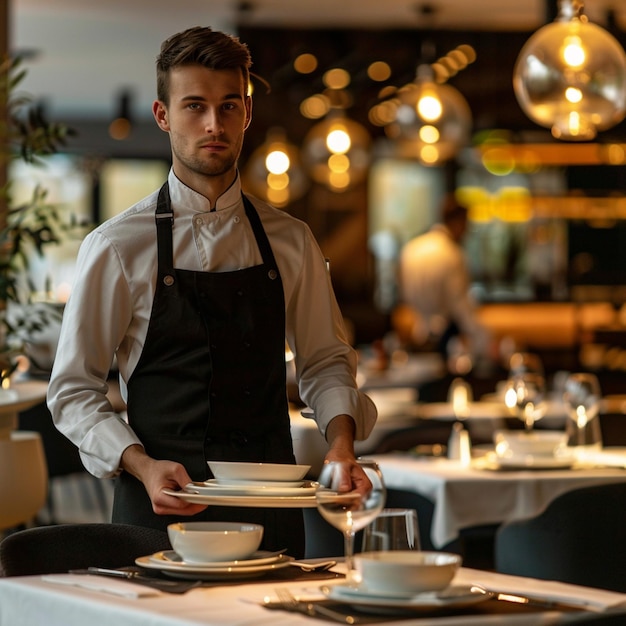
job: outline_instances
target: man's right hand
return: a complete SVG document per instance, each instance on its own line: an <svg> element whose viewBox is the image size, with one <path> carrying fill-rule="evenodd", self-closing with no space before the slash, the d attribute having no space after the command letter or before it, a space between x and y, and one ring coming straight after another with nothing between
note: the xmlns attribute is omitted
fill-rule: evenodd
<svg viewBox="0 0 626 626"><path fill-rule="evenodd" d="M163 490L168 489L177 491L183 489L191 480L186 470L182 464L172 461L154 459L147 455L143 447L137 444L127 447L121 457L121 467L142 482L151 500L154 513L160 515L178 515L189 516L200 512L205 509L207 505L189 503L177 497L166 494Z"/></svg>

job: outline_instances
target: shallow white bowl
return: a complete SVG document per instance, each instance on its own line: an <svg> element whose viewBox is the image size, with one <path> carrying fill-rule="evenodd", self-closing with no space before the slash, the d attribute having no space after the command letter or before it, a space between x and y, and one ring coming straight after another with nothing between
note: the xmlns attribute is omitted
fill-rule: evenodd
<svg viewBox="0 0 626 626"><path fill-rule="evenodd" d="M364 590L394 594L415 594L436 591L446 588L451 582L462 563L462 559L459 555L445 552L406 550L390 550L392 551L367 552L356 554L354 558L356 569L361 579L360 585Z"/></svg>
<svg viewBox="0 0 626 626"><path fill-rule="evenodd" d="M299 465L253 462L208 461L209 467L215 478L219 480L260 481L297 481L302 480L310 469L310 465Z"/></svg>
<svg viewBox="0 0 626 626"><path fill-rule="evenodd" d="M530 455L535 456L555 456L567 446L567 434L563 431L531 431L533 432L500 430L495 433L494 438L496 453L499 457L509 458L512 457L522 457Z"/></svg>
<svg viewBox="0 0 626 626"><path fill-rule="evenodd" d="M250 523L226 522L179 522L168 525L167 531L172 548L185 562L194 563L209 563L242 559L246 558L258 550L263 536L263 526Z"/></svg>

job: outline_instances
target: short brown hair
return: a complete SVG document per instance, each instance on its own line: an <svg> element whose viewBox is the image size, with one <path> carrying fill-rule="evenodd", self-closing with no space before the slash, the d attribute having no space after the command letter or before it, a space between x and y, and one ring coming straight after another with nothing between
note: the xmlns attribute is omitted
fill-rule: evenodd
<svg viewBox="0 0 626 626"><path fill-rule="evenodd" d="M157 98L165 104L169 104L169 71L174 68L186 65L198 64L212 70L233 69L240 69L243 77L245 94L248 93L250 74L249 70L252 64L251 58L247 45L240 42L238 38L219 31L215 31L208 27L197 26L173 35L163 42L156 62L157 74Z"/></svg>

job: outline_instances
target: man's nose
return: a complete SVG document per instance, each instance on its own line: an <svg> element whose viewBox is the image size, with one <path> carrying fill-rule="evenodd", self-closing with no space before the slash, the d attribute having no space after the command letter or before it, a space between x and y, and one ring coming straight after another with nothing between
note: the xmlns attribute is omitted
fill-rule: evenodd
<svg viewBox="0 0 626 626"><path fill-rule="evenodd" d="M206 112L205 119L205 132L212 135L221 134L223 131L223 126L220 113L216 110L211 109Z"/></svg>

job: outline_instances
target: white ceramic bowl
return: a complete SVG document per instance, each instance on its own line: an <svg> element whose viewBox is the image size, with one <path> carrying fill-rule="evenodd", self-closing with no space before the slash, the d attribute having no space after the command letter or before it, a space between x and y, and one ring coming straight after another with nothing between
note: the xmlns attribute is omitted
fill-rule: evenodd
<svg viewBox="0 0 626 626"><path fill-rule="evenodd" d="M554 457L567 446L567 434L562 431L534 431L530 432L520 431L502 430L495 433L494 438L496 453L499 457L506 458L512 458L530 456L541 456Z"/></svg>
<svg viewBox="0 0 626 626"><path fill-rule="evenodd" d="M310 465L300 465L248 462L208 461L209 468L217 480L231 480L263 482L274 481L297 481L302 480L310 469Z"/></svg>
<svg viewBox="0 0 626 626"><path fill-rule="evenodd" d="M364 590L402 595L438 591L447 587L451 582L462 563L462 559L459 555L445 552L406 550L390 550L392 551L368 552L356 554L354 558L356 569L361 579L360 584Z"/></svg>
<svg viewBox="0 0 626 626"><path fill-rule="evenodd" d="M168 525L167 529L170 542L174 550L185 562L194 563L210 563L243 559L248 557L258 550L263 536L263 526L250 523L224 522L181 522Z"/></svg>

